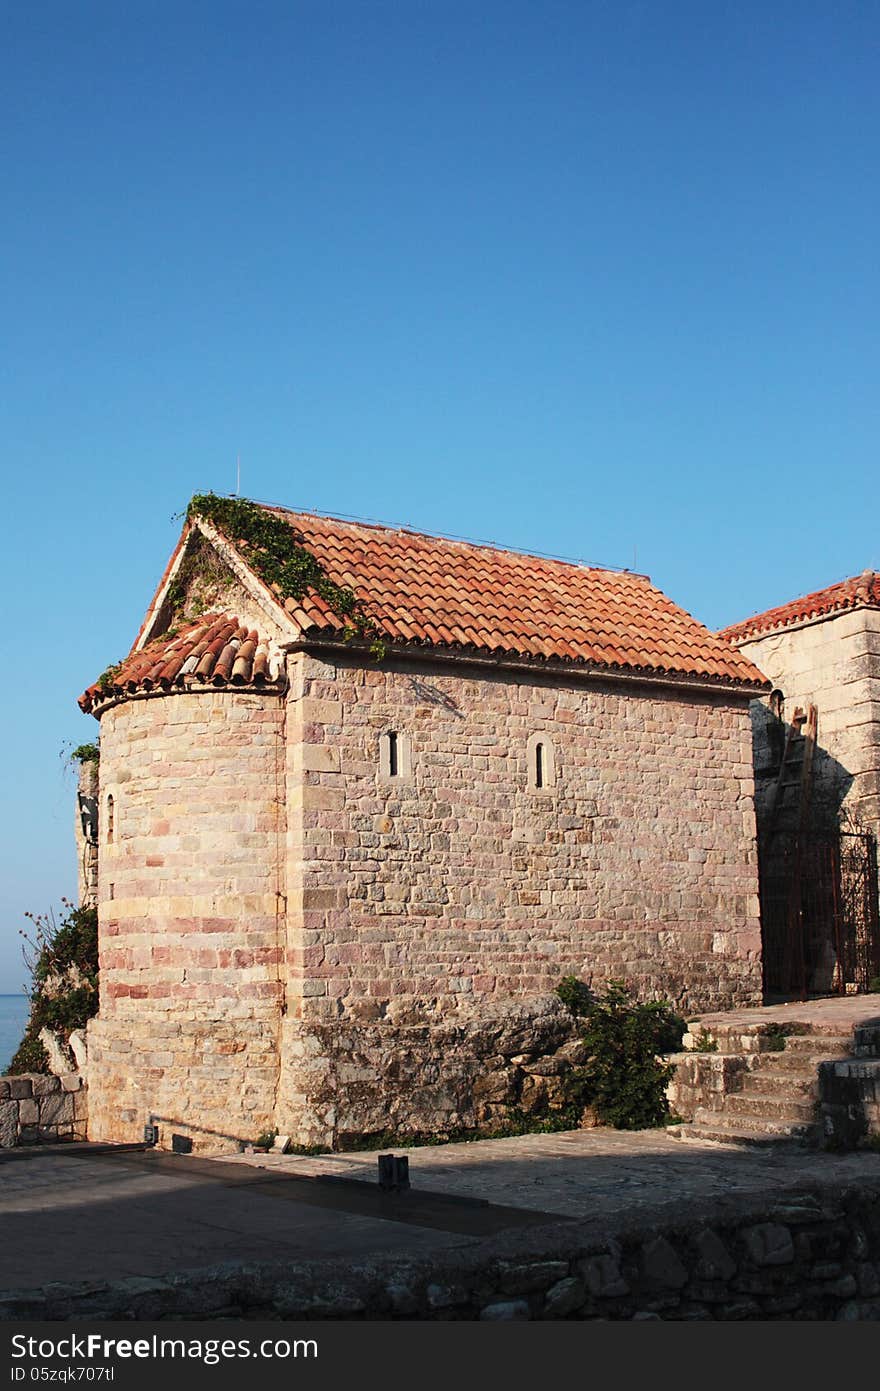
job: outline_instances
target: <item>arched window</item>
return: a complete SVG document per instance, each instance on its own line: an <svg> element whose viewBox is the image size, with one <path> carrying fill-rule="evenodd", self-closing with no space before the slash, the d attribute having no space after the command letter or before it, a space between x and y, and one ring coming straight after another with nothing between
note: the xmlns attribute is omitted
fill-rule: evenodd
<svg viewBox="0 0 880 1391"><path fill-rule="evenodd" d="M528 741L527 752L527 780L529 788L536 791L546 791L554 786L556 779L554 751L552 741L545 733L532 735Z"/></svg>
<svg viewBox="0 0 880 1391"><path fill-rule="evenodd" d="M381 777L390 781L399 781L411 778L411 747L409 735L395 730L390 730L380 735L379 760L379 772Z"/></svg>
<svg viewBox="0 0 880 1391"><path fill-rule="evenodd" d="M545 785L545 750L543 742L537 742L534 747L534 779L536 788L543 788Z"/></svg>

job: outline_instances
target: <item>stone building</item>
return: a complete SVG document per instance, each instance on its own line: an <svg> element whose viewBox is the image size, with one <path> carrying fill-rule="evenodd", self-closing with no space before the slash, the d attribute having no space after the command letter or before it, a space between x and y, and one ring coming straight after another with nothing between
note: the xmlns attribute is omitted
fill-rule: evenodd
<svg viewBox="0 0 880 1391"><path fill-rule="evenodd" d="M818 718L818 755L814 770L816 802L835 816L843 810L876 835L880 833L880 576L871 570L733 625L720 634L757 665L785 698L785 713L815 705ZM768 713L756 712L756 767L772 769L774 759L771 744L772 719Z"/></svg>
<svg viewBox="0 0 880 1391"><path fill-rule="evenodd" d="M880 927L878 923L876 841L880 828L880 574L866 572L731 626L720 635L757 664L774 685L771 696L752 704L766 993L790 994L867 989L880 973Z"/></svg>
<svg viewBox="0 0 880 1391"><path fill-rule="evenodd" d="M761 959L749 702L768 685L754 663L675 606L642 575L588 567L435 537L209 497L196 500L130 655L85 692L79 703L100 720L99 904L102 1006L90 1029L90 1135L96 1139L135 1139L146 1121L192 1136L200 1149L221 1149L275 1128L303 1143L338 1144L351 1134L414 1133L482 1124L549 1095L539 1056L565 1043L567 1024L548 997L566 972L597 985L622 976L645 998L667 995L688 1011L760 1003Z"/></svg>

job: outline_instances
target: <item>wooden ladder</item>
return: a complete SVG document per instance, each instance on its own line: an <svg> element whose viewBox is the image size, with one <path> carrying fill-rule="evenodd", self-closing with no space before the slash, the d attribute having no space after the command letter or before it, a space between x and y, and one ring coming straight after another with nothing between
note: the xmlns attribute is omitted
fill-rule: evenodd
<svg viewBox="0 0 880 1391"><path fill-rule="evenodd" d="M796 708L787 732L778 777L773 791L768 818L771 835L782 832L801 834L806 828L812 785L812 774L818 727L817 706L809 704L806 714L800 706Z"/></svg>

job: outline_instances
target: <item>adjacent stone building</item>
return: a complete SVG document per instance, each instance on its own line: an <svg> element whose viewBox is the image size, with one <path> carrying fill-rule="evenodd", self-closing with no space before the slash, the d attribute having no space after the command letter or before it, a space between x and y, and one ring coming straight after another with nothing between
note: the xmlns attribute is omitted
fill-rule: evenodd
<svg viewBox="0 0 880 1391"><path fill-rule="evenodd" d="M880 576L867 572L726 628L722 636L761 667L775 687L769 698L752 703L761 897L765 995L772 997L876 989L880 963L876 838L880 828Z"/></svg>
<svg viewBox="0 0 880 1391"><path fill-rule="evenodd" d="M80 698L101 725L98 899L101 961L101 1011L90 1027L90 1137L136 1139L148 1119L218 1151L274 1128L304 1143L338 1144L354 1134L416 1133L491 1123L513 1106L540 1105L553 1091L544 1056L565 1045L568 1024L547 997L566 972L597 985L622 976L645 998L668 995L687 1011L761 1003L761 958L749 702L769 685L753 663L672 603L645 578L420 534L211 498L197 499L130 655Z"/></svg>
<svg viewBox="0 0 880 1391"><path fill-rule="evenodd" d="M732 625L720 634L754 662L785 697L784 712L791 716L796 708L816 707L818 714L818 756L814 767L815 797L820 815L850 814L857 823L880 835L880 574L869 571ZM755 712L756 765L760 769L774 765L768 729L773 725L768 712Z"/></svg>

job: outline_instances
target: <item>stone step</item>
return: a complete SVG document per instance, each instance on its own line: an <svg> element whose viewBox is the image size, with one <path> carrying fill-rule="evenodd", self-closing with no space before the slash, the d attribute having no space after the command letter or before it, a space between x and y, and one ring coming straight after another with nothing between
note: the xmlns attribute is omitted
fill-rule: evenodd
<svg viewBox="0 0 880 1391"><path fill-rule="evenodd" d="M802 1076L799 1071L775 1072L771 1070L752 1070L744 1075L742 1088L737 1095L761 1097L786 1095L795 1098L818 1097L819 1089L817 1070L812 1070Z"/></svg>
<svg viewBox="0 0 880 1391"><path fill-rule="evenodd" d="M756 1119L752 1125L744 1118L730 1119L720 1114L701 1110L696 1113L694 1121L680 1126L678 1131L681 1138L709 1140L736 1145L765 1146L784 1144L804 1144L819 1135L819 1127L814 1123L805 1122L784 1124Z"/></svg>
<svg viewBox="0 0 880 1391"><path fill-rule="evenodd" d="M805 1079L816 1077L820 1063L835 1059L835 1053L821 1052L813 1054L803 1052L776 1052L751 1055L749 1062L749 1075L756 1074L769 1075L773 1074L799 1076ZM847 1055L837 1054L836 1059Z"/></svg>
<svg viewBox="0 0 880 1391"><path fill-rule="evenodd" d="M723 1115L739 1119L748 1118L748 1122L768 1120L783 1124L809 1122L815 1120L815 1103L810 1100L797 1100L790 1095L772 1096L758 1096L739 1093L726 1095Z"/></svg>
<svg viewBox="0 0 880 1391"><path fill-rule="evenodd" d="M790 1033L777 1034L765 1026L746 1028L716 1023L707 1027L707 1031L717 1044L719 1052L751 1056L782 1051L797 1052L804 1051L817 1053L827 1049L829 1055L851 1053L855 1043L855 1031L838 1028L824 1030L814 1026ZM696 1023L690 1027L698 1036L701 1031L700 1026Z"/></svg>
<svg viewBox="0 0 880 1391"><path fill-rule="evenodd" d="M816 1031L805 1034L795 1034L786 1036L783 1052L791 1053L814 1053L825 1052L825 1057L838 1056L848 1056L852 1051L854 1044L854 1036L852 1031L844 1034L828 1034Z"/></svg>

